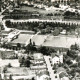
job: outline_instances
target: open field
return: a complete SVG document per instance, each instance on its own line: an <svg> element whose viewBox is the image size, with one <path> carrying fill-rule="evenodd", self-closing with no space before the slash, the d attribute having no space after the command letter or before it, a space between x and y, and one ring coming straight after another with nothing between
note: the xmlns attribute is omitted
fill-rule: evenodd
<svg viewBox="0 0 80 80"><path fill-rule="evenodd" d="M35 42L36 45L42 45L47 37L47 35L37 35L33 37L32 42Z"/></svg>
<svg viewBox="0 0 80 80"><path fill-rule="evenodd" d="M79 41L80 43L80 38L74 37L68 37L62 36L64 37L58 36L49 36L42 45L45 46L56 47L69 48L70 48L70 46L76 43L78 43L80 45Z"/></svg>
<svg viewBox="0 0 80 80"><path fill-rule="evenodd" d="M0 60L0 67L2 67L9 64L9 63L14 67L19 67L19 63L18 59L10 60L11 59L7 59L3 60ZM14 64L15 64L15 65L14 66Z"/></svg>
<svg viewBox="0 0 80 80"><path fill-rule="evenodd" d="M21 6L20 9L23 10L27 10L31 12L35 12L34 11L38 12L42 14L52 13L59 12L54 9L55 10L49 10L49 11L42 9L40 9L32 7L25 6Z"/></svg>
<svg viewBox="0 0 80 80"><path fill-rule="evenodd" d="M13 40L11 43L13 43L16 44L14 43L26 44L26 42L34 35L30 34L20 34L18 38L18 39ZM47 36L45 35L36 35L31 39L33 43L34 41L36 45L40 45L43 44L43 43Z"/></svg>
<svg viewBox="0 0 80 80"><path fill-rule="evenodd" d="M32 35L26 34L20 34L18 37L18 39L13 40L12 43L18 43L25 44L26 42Z"/></svg>
<svg viewBox="0 0 80 80"><path fill-rule="evenodd" d="M31 42L35 42L36 45L41 46L39 45L45 46L56 47L69 48L70 48L70 46L76 43L78 43L80 46L80 37L77 38L76 36L71 36L73 37L69 36L59 36L45 35L35 35L37 36L33 36L31 40L33 41ZM18 39L17 39L11 42L14 43L16 43L14 44L19 43L24 44L29 40L32 35L28 34L20 34Z"/></svg>

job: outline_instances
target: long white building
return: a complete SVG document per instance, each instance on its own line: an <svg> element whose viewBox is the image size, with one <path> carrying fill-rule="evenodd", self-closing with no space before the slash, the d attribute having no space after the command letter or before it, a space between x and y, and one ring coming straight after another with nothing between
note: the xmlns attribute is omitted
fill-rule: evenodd
<svg viewBox="0 0 80 80"><path fill-rule="evenodd" d="M74 0L51 0L51 2L54 2L63 3L67 2L65 3L70 2L74 2Z"/></svg>

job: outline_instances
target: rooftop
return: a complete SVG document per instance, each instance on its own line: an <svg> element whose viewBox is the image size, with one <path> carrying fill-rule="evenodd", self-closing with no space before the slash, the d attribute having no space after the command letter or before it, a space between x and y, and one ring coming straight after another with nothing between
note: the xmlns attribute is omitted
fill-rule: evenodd
<svg viewBox="0 0 80 80"><path fill-rule="evenodd" d="M59 53L57 52L55 53L51 53L52 58L53 58L56 56L58 57L63 54L60 52Z"/></svg>
<svg viewBox="0 0 80 80"><path fill-rule="evenodd" d="M57 70L57 73L61 73L62 72L66 73L66 71L63 67L59 67Z"/></svg>
<svg viewBox="0 0 80 80"><path fill-rule="evenodd" d="M43 59L43 55L40 53L34 53L33 55L34 59Z"/></svg>

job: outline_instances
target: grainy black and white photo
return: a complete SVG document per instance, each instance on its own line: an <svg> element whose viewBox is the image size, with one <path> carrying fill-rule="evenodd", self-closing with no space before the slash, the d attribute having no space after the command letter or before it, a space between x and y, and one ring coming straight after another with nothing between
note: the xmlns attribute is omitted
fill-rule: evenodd
<svg viewBox="0 0 80 80"><path fill-rule="evenodd" d="M80 80L80 0L0 0L0 80Z"/></svg>

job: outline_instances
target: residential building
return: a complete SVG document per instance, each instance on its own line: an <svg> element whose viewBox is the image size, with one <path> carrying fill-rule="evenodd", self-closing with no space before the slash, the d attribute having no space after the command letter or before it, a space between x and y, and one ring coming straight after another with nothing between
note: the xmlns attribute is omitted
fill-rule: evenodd
<svg viewBox="0 0 80 80"><path fill-rule="evenodd" d="M55 64L63 63L63 54L59 52L55 53L51 53L52 58L52 62L53 66Z"/></svg>
<svg viewBox="0 0 80 80"><path fill-rule="evenodd" d="M33 60L31 60L32 64L30 68L33 70L33 69L36 70L47 70L47 68L42 54L40 53L34 53L33 56Z"/></svg>
<svg viewBox="0 0 80 80"><path fill-rule="evenodd" d="M63 67L59 67L57 70L57 73L60 80L69 80L69 79L68 75L66 71Z"/></svg>
<svg viewBox="0 0 80 80"><path fill-rule="evenodd" d="M38 80L50 80L50 79L48 71L42 71L40 72L39 73L37 79Z"/></svg>

